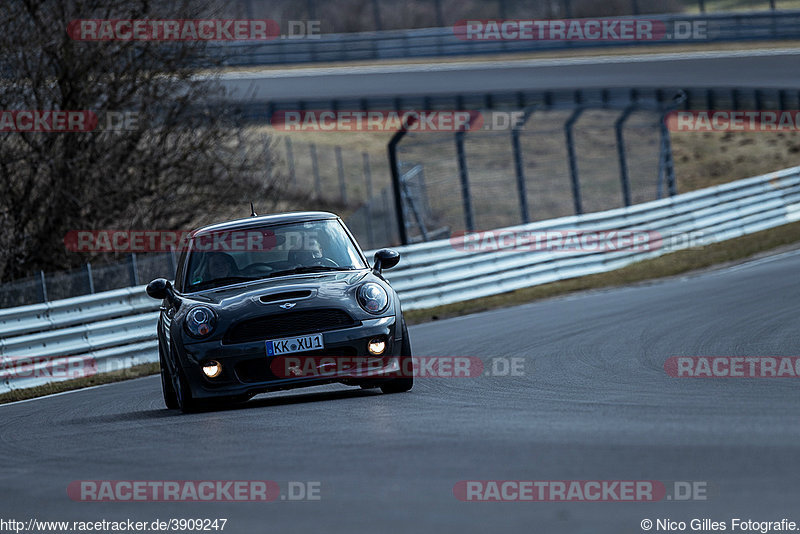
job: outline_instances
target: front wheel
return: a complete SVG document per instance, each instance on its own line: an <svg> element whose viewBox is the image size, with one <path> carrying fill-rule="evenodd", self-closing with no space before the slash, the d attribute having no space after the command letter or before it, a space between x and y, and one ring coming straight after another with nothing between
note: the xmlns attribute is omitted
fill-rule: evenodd
<svg viewBox="0 0 800 534"><path fill-rule="evenodd" d="M193 398L188 382L182 369L178 366L176 366L176 375L173 381L175 388L178 406L183 413L192 413L200 411L204 408L204 404L200 400Z"/></svg>
<svg viewBox="0 0 800 534"><path fill-rule="evenodd" d="M407 392L413 388L413 376L393 379L380 386L381 391L386 394ZM402 331L403 337L401 348L401 372L407 370L413 373L413 366L405 363L412 358L412 354L410 340L407 328L405 322L403 321Z"/></svg>
<svg viewBox="0 0 800 534"><path fill-rule="evenodd" d="M163 398L167 409L179 409L178 399L172 381L172 377L167 365L159 342L159 354L160 372Z"/></svg>

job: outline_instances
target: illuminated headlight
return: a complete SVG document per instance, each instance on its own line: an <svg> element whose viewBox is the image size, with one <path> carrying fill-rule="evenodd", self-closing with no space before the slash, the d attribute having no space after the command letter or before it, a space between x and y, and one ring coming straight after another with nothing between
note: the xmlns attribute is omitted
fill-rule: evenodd
<svg viewBox="0 0 800 534"><path fill-rule="evenodd" d="M199 339L207 337L212 333L216 325L216 315L211 308L204 306L198 306L191 309L188 313L185 322L185 326L186 330L191 336Z"/></svg>
<svg viewBox="0 0 800 534"><path fill-rule="evenodd" d="M376 355L381 355L384 351L386 347L386 341L382 338L374 338L369 341L368 345L368 349L371 354Z"/></svg>
<svg viewBox="0 0 800 534"><path fill-rule="evenodd" d="M358 289L357 296L358 301L361 307L368 312L374 314L379 314L386 310L389 304L389 298L386 290L377 283L370 282L364 284Z"/></svg>
<svg viewBox="0 0 800 534"><path fill-rule="evenodd" d="M221 371L221 364L218 362L213 360L206 363L202 366L203 373L209 378L215 378L220 375Z"/></svg>

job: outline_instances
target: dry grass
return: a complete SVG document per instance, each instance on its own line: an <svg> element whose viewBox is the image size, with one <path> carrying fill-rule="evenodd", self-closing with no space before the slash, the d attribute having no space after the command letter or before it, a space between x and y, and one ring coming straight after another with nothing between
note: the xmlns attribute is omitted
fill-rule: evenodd
<svg viewBox="0 0 800 534"><path fill-rule="evenodd" d="M788 245L796 246L800 241L800 221L696 249L683 250L633 264L618 270L536 286L498 295L421 310L410 310L404 314L410 325L517 305L583 290L613 287L682 274L746 259Z"/></svg>

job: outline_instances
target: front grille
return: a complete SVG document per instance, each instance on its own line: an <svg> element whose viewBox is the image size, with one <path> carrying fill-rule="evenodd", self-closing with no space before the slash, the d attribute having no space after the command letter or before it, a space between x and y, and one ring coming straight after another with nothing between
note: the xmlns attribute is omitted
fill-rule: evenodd
<svg viewBox="0 0 800 534"><path fill-rule="evenodd" d="M223 340L225 344L243 343L302 335L344 328L358 324L351 316L342 310L336 309L313 310L280 313L248 320L235 325L227 332Z"/></svg>
<svg viewBox="0 0 800 534"><path fill-rule="evenodd" d="M266 357L262 358L243 361L235 365L235 372L240 381L245 383L262 382L275 380L279 378L272 371L270 364L272 360ZM331 357L335 358L346 357L356 357L357 353L356 349L352 347L347 346L330 349L326 349L285 355L287 357L295 356L304 358L309 357Z"/></svg>

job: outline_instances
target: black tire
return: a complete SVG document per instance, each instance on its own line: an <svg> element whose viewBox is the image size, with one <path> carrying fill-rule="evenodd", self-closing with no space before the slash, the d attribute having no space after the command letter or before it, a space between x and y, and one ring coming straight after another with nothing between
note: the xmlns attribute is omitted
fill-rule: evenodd
<svg viewBox="0 0 800 534"><path fill-rule="evenodd" d="M179 409L184 413L194 413L202 410L206 405L197 399L193 398L188 382L182 369L178 366L176 366L176 373L177 375L173 381L175 388L176 396Z"/></svg>
<svg viewBox="0 0 800 534"><path fill-rule="evenodd" d="M401 393L411 390L413 386L413 376L393 379L380 386L381 391L386 394ZM405 322L403 321L402 331L403 339L401 347L401 372L406 369L410 370L414 367L405 363L405 361L412 358L412 351L408 331Z"/></svg>
<svg viewBox="0 0 800 534"><path fill-rule="evenodd" d="M178 409L179 407L177 396L172 381L172 377L167 365L159 342L159 353L161 382L163 398L167 409Z"/></svg>

